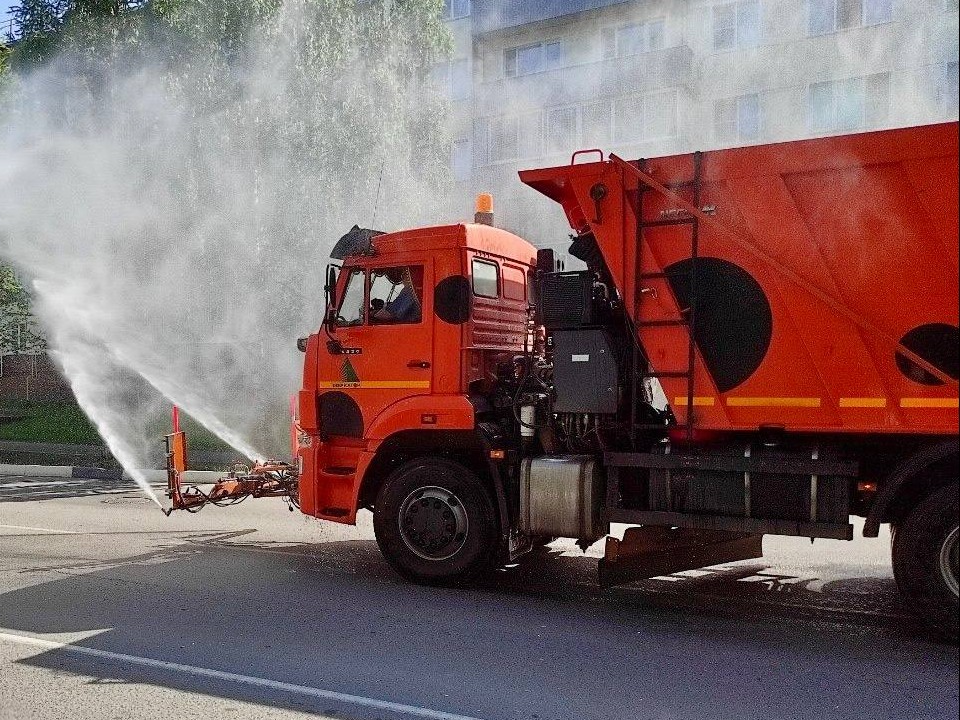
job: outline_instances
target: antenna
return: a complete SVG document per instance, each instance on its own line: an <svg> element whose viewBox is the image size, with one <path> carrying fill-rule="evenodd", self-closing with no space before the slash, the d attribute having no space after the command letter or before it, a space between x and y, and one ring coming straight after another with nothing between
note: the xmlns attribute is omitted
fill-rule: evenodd
<svg viewBox="0 0 960 720"><path fill-rule="evenodd" d="M376 220L378 212L380 196L385 164L385 158L381 164L381 168L378 183L375 203L373 217L371 224L372 228L376 226Z"/></svg>

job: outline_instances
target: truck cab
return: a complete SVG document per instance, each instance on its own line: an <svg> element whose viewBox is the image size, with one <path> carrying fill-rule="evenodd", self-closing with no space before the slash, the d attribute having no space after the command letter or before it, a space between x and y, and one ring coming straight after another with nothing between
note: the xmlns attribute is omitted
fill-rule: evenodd
<svg viewBox="0 0 960 720"><path fill-rule="evenodd" d="M404 461L421 453L466 450L479 459L495 437L483 437L477 421L493 410L490 394L499 372L511 371L514 359L529 343L529 284L537 252L527 241L503 230L481 223L440 226L386 234L356 228L339 242L332 256L342 264L329 268L327 282L328 309L323 328L306 340L303 388L299 395L296 454L301 467L300 503L303 514L342 523L355 524L358 509L372 505L383 478Z"/></svg>

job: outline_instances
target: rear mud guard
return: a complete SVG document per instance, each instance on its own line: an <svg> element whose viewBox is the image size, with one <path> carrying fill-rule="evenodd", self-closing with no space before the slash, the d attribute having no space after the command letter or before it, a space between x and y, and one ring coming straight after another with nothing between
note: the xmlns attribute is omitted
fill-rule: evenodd
<svg viewBox="0 0 960 720"><path fill-rule="evenodd" d="M599 580L601 587L606 588L639 580L730 562L762 558L762 535L648 526L627 528L622 541L612 537L607 537L604 557L599 562Z"/></svg>

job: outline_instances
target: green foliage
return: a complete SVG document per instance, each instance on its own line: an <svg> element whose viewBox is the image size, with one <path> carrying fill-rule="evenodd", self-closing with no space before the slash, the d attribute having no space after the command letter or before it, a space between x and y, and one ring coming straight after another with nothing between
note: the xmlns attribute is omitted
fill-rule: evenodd
<svg viewBox="0 0 960 720"><path fill-rule="evenodd" d="M47 402L6 400L0 402L0 416L9 415L16 419L0 423L0 439L5 441L62 444L101 445L103 441L92 423L75 402ZM182 427L187 432L190 450L229 451L229 447L187 415L181 414ZM155 435L160 436L169 431L169 425L157 425Z"/></svg>
<svg viewBox="0 0 960 720"><path fill-rule="evenodd" d="M16 415L18 419L0 424L0 440L19 442L63 443L67 444L100 445L102 440L96 430L78 406L73 403L62 403L18 402L6 401L0 408L0 416L6 410Z"/></svg>
<svg viewBox="0 0 960 720"><path fill-rule="evenodd" d="M97 133L139 135L144 119L135 115L84 113L86 108L115 105L97 100L142 69L162 81L150 83L151 91L162 86L168 108L193 116L177 143L194 146L176 172L184 203L196 203L194 217L204 215L221 179L211 175L204 157L236 158L249 182L238 190L253 197L250 208L269 208L270 216L255 219L262 235L264 272L278 278L279 287L266 301L283 302L290 253L270 253L270 243L277 237L303 237L304 258L317 242L303 228L345 228L374 217L355 217L359 198L375 199L381 171L386 196L393 182L404 191L412 174L423 184L422 198L440 194L447 178L446 99L424 82L434 64L449 57L453 44L442 18L443 0L155 0L145 3L116 0L22 0L16 16L20 40L10 56L14 71L23 73L61 58L57 79L70 89L55 112L66 126L75 122L81 135L103 118L111 118ZM283 167L284 184L261 182L261 177L276 179L278 166ZM0 113L16 112L15 101L0 103Z"/></svg>
<svg viewBox="0 0 960 720"><path fill-rule="evenodd" d="M0 264L0 352L33 352L43 348L44 344L32 315L30 297L12 268L8 266Z"/></svg>

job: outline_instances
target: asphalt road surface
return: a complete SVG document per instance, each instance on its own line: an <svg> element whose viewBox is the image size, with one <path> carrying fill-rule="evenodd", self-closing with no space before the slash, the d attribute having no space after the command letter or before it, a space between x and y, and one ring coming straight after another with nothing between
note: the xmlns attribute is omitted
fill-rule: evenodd
<svg viewBox="0 0 960 720"><path fill-rule="evenodd" d="M167 518L134 490L101 481L0 478L0 718L333 718L403 720L564 720L623 719L732 720L806 718L929 720L958 717L958 648L928 639L899 605L888 559L889 538L843 542L765 538L765 558L600 591L595 582L597 549L585 555L563 543L467 588L438 590L413 586L398 579L380 558L367 517L359 529L335 527L289 513L281 501L248 501L241 506Z"/></svg>

